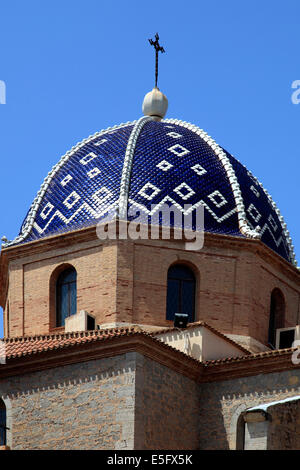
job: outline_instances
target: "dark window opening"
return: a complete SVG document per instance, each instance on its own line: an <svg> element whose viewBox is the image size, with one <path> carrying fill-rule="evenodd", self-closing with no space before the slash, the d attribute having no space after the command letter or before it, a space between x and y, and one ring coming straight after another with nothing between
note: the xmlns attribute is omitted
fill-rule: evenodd
<svg viewBox="0 0 300 470"><path fill-rule="evenodd" d="M76 283L77 275L75 268L69 268L62 272L58 278L56 285L56 325L57 327L65 325L65 319L70 316L76 313L77 309L77 281Z"/></svg>
<svg viewBox="0 0 300 470"><path fill-rule="evenodd" d="M288 329L290 330L284 330L280 332L279 349L282 349L291 348L295 338L295 330L293 329Z"/></svg>
<svg viewBox="0 0 300 470"><path fill-rule="evenodd" d="M175 313L183 313L188 315L188 322L194 322L195 314L195 296L196 284L195 277L191 269L184 265L177 264L170 267L168 271L167 298L167 312L166 316L167 320L171 320L174 321Z"/></svg>
<svg viewBox="0 0 300 470"><path fill-rule="evenodd" d="M7 441L6 430L7 432L6 417L6 408L4 403L2 399L0 399L0 446L5 446Z"/></svg>
<svg viewBox="0 0 300 470"><path fill-rule="evenodd" d="M95 330L95 320L92 316L88 315L87 316L87 330Z"/></svg>
<svg viewBox="0 0 300 470"><path fill-rule="evenodd" d="M284 328L285 318L285 303L283 295L279 289L274 289L271 294L270 313L269 321L268 342L270 347L275 348L276 346L276 330L279 328Z"/></svg>

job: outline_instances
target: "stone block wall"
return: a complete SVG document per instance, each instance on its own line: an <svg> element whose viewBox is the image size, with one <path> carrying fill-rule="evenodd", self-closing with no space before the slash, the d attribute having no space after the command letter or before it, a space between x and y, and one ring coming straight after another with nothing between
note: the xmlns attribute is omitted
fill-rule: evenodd
<svg viewBox="0 0 300 470"><path fill-rule="evenodd" d="M6 379L0 381L0 394L9 408L10 414L8 437L8 443L14 450L27 449L132 449L134 444L135 370L135 353L130 353L119 356L70 365L28 374Z"/></svg>
<svg viewBox="0 0 300 470"><path fill-rule="evenodd" d="M254 449L300 449L300 369L276 373L263 374L212 383L197 383L176 371L136 352L131 352L113 357L58 367L0 380L0 395L7 407L8 425L7 444L12 449L58 449L141 450L145 449L158 450L218 450L235 449L239 439L239 448ZM249 419L243 429L242 444L240 439L244 412L249 408L296 396L299 400L268 407L267 415L272 417L265 421Z"/></svg>
<svg viewBox="0 0 300 470"><path fill-rule="evenodd" d="M267 447L268 450L300 450L300 399L293 401L274 405L267 409L271 417L269 424Z"/></svg>
<svg viewBox="0 0 300 470"><path fill-rule="evenodd" d="M13 450L40 449L56 450L89 449L107 450L156 449L197 449L199 429L198 413L199 409L199 385L182 375L138 353L131 352L119 356L59 367L43 371L0 380L0 396L5 401L9 417L7 443Z"/></svg>
<svg viewBox="0 0 300 470"><path fill-rule="evenodd" d="M246 409L263 404L300 395L300 369L275 373L263 374L218 382L201 384L201 394L200 398L201 404L199 412L200 428L200 448L216 450L219 449L236 449L237 435L237 429L240 425L239 419L241 415ZM294 429L297 425L297 434L300 429L300 420L298 414L298 410L293 420L287 408L286 410L274 415L270 436L271 442L267 444L268 448L275 448L279 444L280 434L275 437L280 427L278 423L282 424L285 420L289 429ZM290 445L297 445L294 449L299 449L299 443L294 443ZM251 429L245 429L247 439L247 432L250 433ZM283 426L281 431L284 432ZM264 439L262 435L259 436Z"/></svg>
<svg viewBox="0 0 300 470"><path fill-rule="evenodd" d="M294 397L271 403L270 406L266 404L251 409L243 415L243 420L245 421L244 444L242 448L246 450L300 450L300 395Z"/></svg>
<svg viewBox="0 0 300 470"><path fill-rule="evenodd" d="M200 389L198 384L186 377L144 356L138 355L137 362L135 423L135 449L187 450L191 449L195 450L199 448L199 427Z"/></svg>

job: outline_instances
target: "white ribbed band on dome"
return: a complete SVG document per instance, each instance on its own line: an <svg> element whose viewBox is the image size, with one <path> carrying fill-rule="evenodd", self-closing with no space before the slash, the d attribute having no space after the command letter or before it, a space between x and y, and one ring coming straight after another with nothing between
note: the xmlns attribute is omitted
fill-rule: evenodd
<svg viewBox="0 0 300 470"><path fill-rule="evenodd" d="M119 209L119 217L123 219L127 217L128 197L134 153L137 141L141 131L146 122L154 120L152 117L144 116L138 120L121 124L99 131L78 143L69 150L50 171L41 186L32 204L28 214L21 228L21 234L17 236L14 240L3 243L3 247L7 247L24 241L30 233L33 226L35 217L40 206L43 198L53 178L60 169L80 148L107 133L113 131L126 127L130 125L134 125L127 143L122 173L120 188L120 194L118 203ZM259 229L252 229L247 222L244 203L239 183L234 170L228 158L222 148L202 129L190 123L175 119L165 119L160 122L178 125L190 130L199 136L211 147L222 165L228 178L233 194L236 205L240 232L247 237L258 239L261 237ZM269 194L263 186L251 172L251 176L263 190L276 213L279 220L289 248L291 261L295 267L297 264L291 238L285 222L279 210Z"/></svg>
<svg viewBox="0 0 300 470"><path fill-rule="evenodd" d="M260 235L258 230L252 230L248 224L246 217L245 209L241 191L235 172L228 158L225 153L217 143L203 130L196 126L192 124L187 122L174 119L167 119L162 122L180 125L192 131L202 138L212 149L217 156L221 163L229 180L235 201L238 216L239 228L242 234L250 238L254 238L259 239Z"/></svg>
<svg viewBox="0 0 300 470"><path fill-rule="evenodd" d="M280 211L270 194L265 188L261 182L253 175L251 171L247 169L248 174L252 176L251 177L262 190L267 197L270 204L276 213L281 225L284 234L290 251L290 256L292 260L292 262L297 268L297 262L294 250L294 246L292 243L292 239L291 239L289 231L287 229L287 225L284 220L283 216L282 216ZM243 167L244 165L237 158L233 156Z"/></svg>
<svg viewBox="0 0 300 470"><path fill-rule="evenodd" d="M120 186L119 207L119 218L123 220L127 220L128 201L129 189L130 185L131 173L135 149L138 138L143 127L148 121L152 121L154 118L146 116L148 117L143 117L138 120L133 128L129 138L125 154Z"/></svg>
<svg viewBox="0 0 300 470"><path fill-rule="evenodd" d="M22 226L21 230L21 234L17 236L14 240L5 242L2 245L4 248L21 242L25 240L30 233L33 226L35 217L38 211L41 204L43 198L52 180L56 174L67 161L81 148L87 144L100 137L104 135L108 132L114 131L131 125L135 125L137 121L135 121L124 123L110 127L106 129L99 131L78 143L62 156L58 163L54 165L52 169L48 174L44 180L32 204L28 214Z"/></svg>
<svg viewBox="0 0 300 470"><path fill-rule="evenodd" d="M236 207L238 216L239 228L242 234L250 238L258 239L261 237L259 228L254 230L250 227L246 218L245 207L240 187L234 170L228 158L223 150L205 131L190 123L175 119L164 119L162 122L178 125L186 128L194 132L202 138L213 150L221 162L228 177L232 190L236 204ZM255 176L254 178L262 189L268 198L278 217L289 248L291 261L294 266L297 266L297 262L295 256L293 244L285 222L279 210L269 194Z"/></svg>

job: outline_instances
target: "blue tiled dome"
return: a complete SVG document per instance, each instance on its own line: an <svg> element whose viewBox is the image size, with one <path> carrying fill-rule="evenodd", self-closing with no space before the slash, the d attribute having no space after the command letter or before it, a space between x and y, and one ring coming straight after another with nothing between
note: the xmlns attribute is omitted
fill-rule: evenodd
<svg viewBox="0 0 300 470"><path fill-rule="evenodd" d="M183 210L185 204L189 204L193 212L200 204L204 206L205 231L233 236L258 238L285 259L296 264L290 237L279 211L269 195L255 177L238 161L218 145L203 130L185 122L169 119L158 122L146 116L137 121L110 128L91 136L74 147L63 157L47 176L22 225L19 237L5 245L22 243L95 224L108 214L127 213L128 207L132 207L148 216L153 206L158 207L163 203L172 204Z"/></svg>

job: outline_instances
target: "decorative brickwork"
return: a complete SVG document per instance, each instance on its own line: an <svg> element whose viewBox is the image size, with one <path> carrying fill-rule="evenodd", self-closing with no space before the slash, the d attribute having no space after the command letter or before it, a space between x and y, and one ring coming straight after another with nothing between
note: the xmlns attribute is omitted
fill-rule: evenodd
<svg viewBox="0 0 300 470"><path fill-rule="evenodd" d="M196 302L196 320L204 320L223 333L248 336L267 345L271 291L275 288L281 289L286 305L285 326L295 326L298 321L298 308L300 291L298 270L272 252L259 241L206 234L203 249L197 252L186 251L182 240L138 240L108 241L104 243L97 239L94 228L63 235L13 248L2 250L1 258L3 282L1 292L2 303L5 308L5 336L18 336L49 333L55 326L55 281L61 269L66 266L74 266L77 272L77 311L84 310L96 316L96 324L108 324L120 322L166 326L172 326L172 322L166 320L167 271L174 262L187 263L194 271L197 283Z"/></svg>

